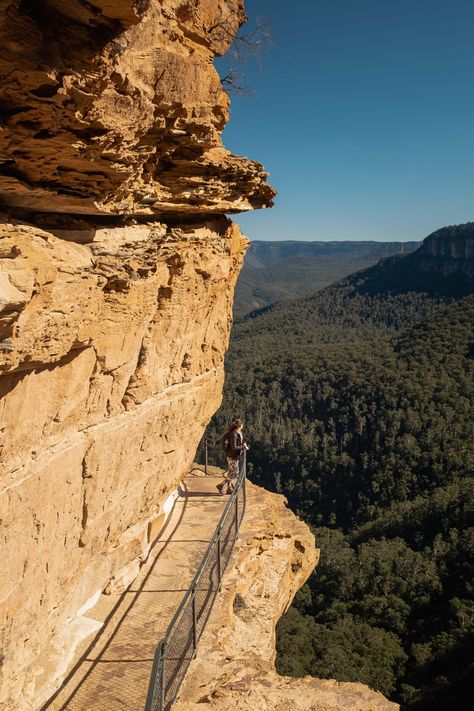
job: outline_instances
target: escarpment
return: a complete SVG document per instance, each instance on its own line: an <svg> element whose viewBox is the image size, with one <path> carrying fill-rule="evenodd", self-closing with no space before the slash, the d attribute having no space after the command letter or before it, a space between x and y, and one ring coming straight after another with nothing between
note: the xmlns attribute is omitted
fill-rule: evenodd
<svg viewBox="0 0 474 711"><path fill-rule="evenodd" d="M219 138L228 116L229 102L211 60L226 51L245 16L241 0L0 0L0 111L0 541L3 573L0 579L0 706L7 711L37 711L68 672L77 645L98 628L86 614L103 593L122 591L135 578L169 511L170 498L190 466L205 427L221 402L224 356L229 340L233 292L247 242L225 214L271 206L274 192L260 163L230 154ZM292 532L296 519L260 491L251 498L245 532L248 541L237 558L242 574L237 590L245 605L238 613L239 600L231 591L236 573L220 603L228 613L208 667L196 667L212 704L227 708L279 708L266 701L271 687L297 690L280 698L290 700L306 686L316 694L328 682L280 680L273 671L274 623L316 561L308 530ZM232 696L252 679L256 689L245 707ZM245 661L245 678L225 655L232 646ZM183 704L202 703L193 690L196 677L193 671ZM261 629L251 642L250 612ZM215 675L224 658L225 682Z"/></svg>
<svg viewBox="0 0 474 711"><path fill-rule="evenodd" d="M359 293L377 294L417 292L436 297L458 299L473 293L474 285L474 222L442 228L427 236L416 250L407 255L400 255L383 260L359 275L355 274L348 277L348 282L352 284Z"/></svg>
<svg viewBox="0 0 474 711"><path fill-rule="evenodd" d="M93 631L85 613L105 590L119 591L133 580L166 515L168 498L189 468L206 424L221 402L223 359L229 337L233 291L247 242L224 214L271 205L274 194L259 163L230 154L219 138L228 116L229 101L211 60L226 51L245 16L241 0L132 0L0 1L1 126L0 133L0 501L2 573L0 584L1 618L0 706L11 711L39 709L65 674L78 642Z"/></svg>
<svg viewBox="0 0 474 711"><path fill-rule="evenodd" d="M474 279L474 222L449 227L441 228L425 238L420 249L420 259L422 268L427 271L437 272L444 276L454 275Z"/></svg>
<svg viewBox="0 0 474 711"><path fill-rule="evenodd" d="M1 364L1 490L0 505L2 562L7 575L2 576L2 702L10 709L36 708L34 700L42 697L34 679L45 675L44 665L59 665L83 632L80 622L81 612L103 590L127 585L138 571L163 518L163 504L188 469L205 426L220 403L223 378L223 358L228 339L233 288L246 245L237 228L224 218L172 228L160 224L88 231L90 242L77 231L78 243L33 226L8 223L1 225L0 268L2 287L0 360Z"/></svg>

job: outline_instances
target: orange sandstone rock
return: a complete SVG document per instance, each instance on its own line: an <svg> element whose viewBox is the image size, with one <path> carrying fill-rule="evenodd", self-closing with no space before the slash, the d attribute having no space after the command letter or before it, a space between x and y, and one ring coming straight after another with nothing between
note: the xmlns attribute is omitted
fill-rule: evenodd
<svg viewBox="0 0 474 711"><path fill-rule="evenodd" d="M42 671L42 652L57 637L57 665L86 631L76 622L82 608L116 579L124 586L137 574L139 562L150 546L150 523L161 515L164 499L176 488L190 464L207 422L220 404L223 379L223 357L228 344L233 290L246 245L237 228L224 218L168 229L161 224L70 233L66 236L23 224L0 224L0 260L2 280L0 355L1 426L0 433L0 544L4 574L0 579L2 667L0 672L2 709L35 709L35 679Z"/></svg>
<svg viewBox="0 0 474 711"><path fill-rule="evenodd" d="M188 469L207 422L220 404L223 379L223 359L229 337L233 290L247 242L223 214L271 205L274 192L265 182L266 174L258 163L231 155L222 145L220 135L228 116L229 101L211 61L226 50L245 17L242 0L0 0L0 125L0 245L0 543L4 574L0 580L0 630L3 659L0 665L0 706L15 711L40 707L48 675L58 678L57 667L66 672L77 639L91 633L83 614L101 591L121 588L135 576L164 512L163 504Z"/></svg>
<svg viewBox="0 0 474 711"><path fill-rule="evenodd" d="M212 64L213 57L225 53L245 17L242 0L101 0L86 3L75 0L38 0L31 2L0 0L0 66L2 125L0 132L0 204L50 212L95 214L161 215L165 213L211 213L237 212L271 205L274 192L265 182L267 175L259 163L235 156L223 148L220 136L228 117L229 99Z"/></svg>

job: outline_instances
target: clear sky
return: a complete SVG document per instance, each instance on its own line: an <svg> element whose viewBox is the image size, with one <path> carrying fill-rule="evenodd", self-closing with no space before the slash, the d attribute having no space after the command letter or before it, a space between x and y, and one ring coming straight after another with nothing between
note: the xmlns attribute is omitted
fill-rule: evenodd
<svg viewBox="0 0 474 711"><path fill-rule="evenodd" d="M262 68L252 59L242 68L255 97L232 96L231 120L224 133L224 143L231 151L261 161L270 173L270 182L278 191L275 208L234 217L251 239L304 239L311 240L372 239L384 241L420 239L438 227L474 220L474 0L249 0L245 0L251 27L256 18L265 18L272 25L273 43L262 55ZM226 72L225 60L218 60L219 72Z"/></svg>

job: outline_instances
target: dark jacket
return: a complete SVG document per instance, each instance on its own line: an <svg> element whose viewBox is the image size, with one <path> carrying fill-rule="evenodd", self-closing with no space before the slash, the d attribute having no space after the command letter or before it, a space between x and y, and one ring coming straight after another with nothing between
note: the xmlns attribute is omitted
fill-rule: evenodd
<svg viewBox="0 0 474 711"><path fill-rule="evenodd" d="M233 459L238 459L241 455L244 449L244 442L242 433L232 430L226 437L226 455Z"/></svg>

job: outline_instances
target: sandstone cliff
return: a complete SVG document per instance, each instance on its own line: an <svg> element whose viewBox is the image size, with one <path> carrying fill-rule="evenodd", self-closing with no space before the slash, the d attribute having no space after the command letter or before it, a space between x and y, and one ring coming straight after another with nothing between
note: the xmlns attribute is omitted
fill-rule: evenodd
<svg viewBox="0 0 474 711"><path fill-rule="evenodd" d="M425 238L419 250L419 255L421 263L421 268L427 271L437 272L444 276L456 275L462 277L474 278L474 222L448 227L441 228Z"/></svg>
<svg viewBox="0 0 474 711"><path fill-rule="evenodd" d="M0 504L2 561L8 574L0 580L2 607L2 702L12 709L33 708L38 660L56 646L58 665L69 646L77 642L77 620L82 609L102 590L118 582L129 583L150 545L154 519L161 519L163 503L187 470L206 424L220 403L223 378L223 357L228 340L233 288L246 245L237 228L224 218L173 229L159 224L92 231L88 238L77 231L78 242L63 240L49 231L22 224L1 225L2 330L1 425L1 491Z"/></svg>
<svg viewBox="0 0 474 711"><path fill-rule="evenodd" d="M438 298L460 299L474 292L474 222L449 227L444 227L427 236L416 250L407 255L399 255L382 260L376 265L360 273L349 276L346 280L356 288L356 292L376 295L389 293L400 294L411 292L423 293Z"/></svg>
<svg viewBox="0 0 474 711"><path fill-rule="evenodd" d="M2 80L0 143L0 509L0 543L4 574L0 578L0 705L7 711L31 711L40 707L51 692L51 681L64 676L79 640L94 631L85 614L104 592L119 591L134 579L166 515L168 498L188 469L206 424L221 402L223 359L229 336L233 291L247 242L224 214L271 205L274 193L260 164L228 153L219 138L228 116L228 100L211 60L225 51L245 17L241 0L0 0L0 75ZM272 668L274 624L314 562L314 550L306 532L293 534L294 518L275 513L281 508L259 493L265 515L248 519L245 529L249 542L239 554L240 583L235 574L222 601L221 631L206 664L195 669L183 698L199 703L194 687L198 673L212 704L227 708L271 708L271 686L280 700L296 699L303 689L320 694L328 710L339 687L332 682L279 680ZM375 697L365 690L349 689L347 698L369 699L353 708L390 708L370 705ZM231 695L252 677L254 689L251 705ZM257 635L252 643L251 610L259 615ZM244 606L239 610L233 582ZM216 669L224 665L225 683ZM221 687L229 701L221 702Z"/></svg>
<svg viewBox="0 0 474 711"><path fill-rule="evenodd" d="M211 61L215 55L224 53L245 16L241 0L36 0L0 0L1 125L0 130L0 328L0 490L1 548L4 573L0 582L1 624L0 705L8 710L39 708L47 685L46 658L53 678L81 636L92 632L83 626L83 614L102 591L126 585L136 574L165 513L163 504L189 467L206 424L221 402L223 359L229 336L233 290L247 242L223 213L271 205L273 194L261 165L226 152L219 138L228 116L229 101Z"/></svg>
<svg viewBox="0 0 474 711"><path fill-rule="evenodd" d="M4 120L0 133L0 199L4 205L67 213L153 215L164 213L214 213L233 212L271 204L274 191L264 183L266 176L260 164L232 155L221 146L220 134L227 120L229 101L212 64L213 56L224 54L245 17L241 0L79 0L0 0L0 78L3 89L0 104Z"/></svg>

